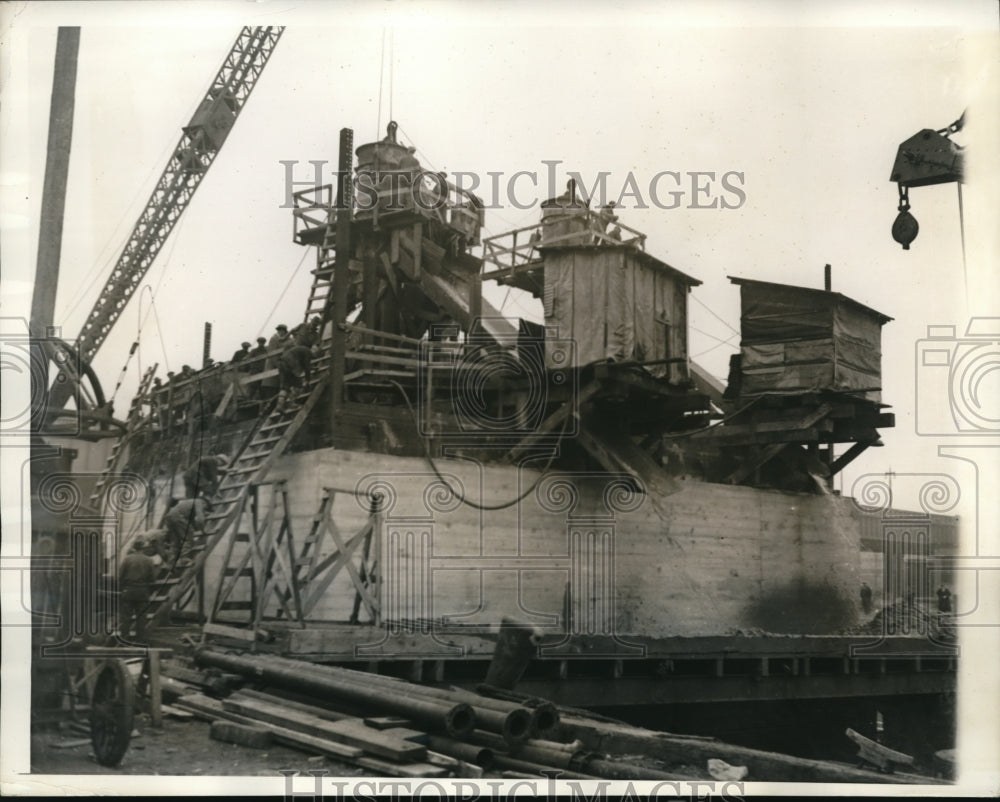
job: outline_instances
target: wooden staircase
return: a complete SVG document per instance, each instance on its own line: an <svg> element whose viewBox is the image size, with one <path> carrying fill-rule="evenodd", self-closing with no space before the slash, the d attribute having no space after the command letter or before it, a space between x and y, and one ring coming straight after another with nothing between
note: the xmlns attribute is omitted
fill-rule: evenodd
<svg viewBox="0 0 1000 802"><path fill-rule="evenodd" d="M284 452L323 394L329 379L327 347L325 343L320 345L320 354L312 360L312 378L308 385L282 408L274 407L253 433L246 446L239 452L219 486L206 521L203 542L190 550L190 560L177 560L173 565L165 567L161 577L156 582L150 604L150 616L155 623L162 623L180 599L194 587L208 557L216 546L238 526L251 485L260 482L274 463Z"/></svg>

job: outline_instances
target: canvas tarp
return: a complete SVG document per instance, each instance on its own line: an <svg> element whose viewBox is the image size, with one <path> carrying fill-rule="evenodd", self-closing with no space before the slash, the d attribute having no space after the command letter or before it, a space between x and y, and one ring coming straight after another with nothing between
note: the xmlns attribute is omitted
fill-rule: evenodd
<svg viewBox="0 0 1000 802"><path fill-rule="evenodd" d="M881 384L881 328L884 317L853 302L841 295L809 289L769 284L746 284L741 286L741 299L743 304L741 353L742 395L752 395L770 392L806 392L822 390L855 391L864 390L868 399L879 400L876 390Z"/></svg>
<svg viewBox="0 0 1000 802"><path fill-rule="evenodd" d="M741 286L741 336L743 344L782 341L799 339L808 340L831 336L832 331L833 303L835 297L813 292L803 292L801 288L787 287L771 284L760 286L750 284Z"/></svg>
<svg viewBox="0 0 1000 802"><path fill-rule="evenodd" d="M607 360L644 362L686 356L686 323L685 319L687 287L665 272L652 269L624 251L611 248L571 250L549 253L546 258L544 299L546 326L557 327L560 339L572 338L575 343L577 365L581 366ZM648 366L649 372L658 377L666 375L669 370L674 379L687 375L683 365L671 367L661 364Z"/></svg>

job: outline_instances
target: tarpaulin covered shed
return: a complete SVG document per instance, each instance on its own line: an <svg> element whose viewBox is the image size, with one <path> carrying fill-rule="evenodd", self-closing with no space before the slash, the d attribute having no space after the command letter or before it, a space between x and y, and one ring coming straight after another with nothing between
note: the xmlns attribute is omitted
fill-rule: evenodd
<svg viewBox="0 0 1000 802"><path fill-rule="evenodd" d="M546 328L557 328L559 340L573 340L577 367L607 361L660 362L647 367L652 375L678 382L687 380L687 298L690 288L702 283L636 248L602 244L543 248L545 270L543 298ZM566 367L553 364L547 347L547 368ZM664 364L667 359L681 359L677 363Z"/></svg>
<svg viewBox="0 0 1000 802"><path fill-rule="evenodd" d="M740 396L747 397L768 393L796 393L829 390L851 392L870 401L880 402L881 376L881 326L893 319L837 292L730 277L731 281L741 287L741 320Z"/></svg>

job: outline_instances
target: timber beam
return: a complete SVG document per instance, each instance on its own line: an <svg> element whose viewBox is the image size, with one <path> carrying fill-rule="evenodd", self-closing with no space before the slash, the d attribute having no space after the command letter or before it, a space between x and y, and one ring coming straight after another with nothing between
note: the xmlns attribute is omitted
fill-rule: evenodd
<svg viewBox="0 0 1000 802"><path fill-rule="evenodd" d="M859 456L876 441L874 440L864 440L856 443L842 455L834 460L830 467L831 476L839 472Z"/></svg>

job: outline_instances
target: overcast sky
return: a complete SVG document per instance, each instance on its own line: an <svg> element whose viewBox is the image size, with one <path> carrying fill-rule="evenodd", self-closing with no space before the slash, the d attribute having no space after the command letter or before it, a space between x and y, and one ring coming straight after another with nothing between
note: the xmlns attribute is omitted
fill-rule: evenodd
<svg viewBox="0 0 1000 802"><path fill-rule="evenodd" d="M635 208L634 198L624 204L621 221L648 233L648 251L704 283L692 295L690 353L712 373L724 379L729 356L738 349L739 296L728 275L822 288L824 263L833 264L833 288L894 318L883 333L883 398L896 413L897 429L882 432L886 448L871 449L842 475L845 494L861 475L895 471L896 504L914 508L926 477L952 476L962 502L944 509L965 516L963 554L994 554L1000 479L998 448L982 448L966 461L942 458L937 448L952 441L997 446L997 437L917 436L916 401L948 424L948 373L914 369L918 344L928 325L955 325L961 338L970 316L1000 316L997 284L1000 130L997 63L997 7L994 0L921 2L473 3L310 3L268 0L219 3L5 3L0 6L0 232L2 317L29 317L57 25L82 25L74 129L56 323L75 338L180 135L243 24L289 26L230 137L145 280L143 313L154 298L163 337L150 316L115 407L125 411L140 368L159 361L161 372L200 361L203 322L214 324L213 357L224 360L244 340L302 318L314 254L293 243L291 211L284 209L284 160L336 160L338 130L353 127L356 145L380 137L391 115L427 165L452 172L544 172L544 161L560 160L559 184L574 169L589 183L603 170L613 191L632 175L641 189L661 171L741 173L745 202L737 209L691 209ZM923 128L944 128L968 108L968 125L955 140L969 147L970 176L963 188L967 265L964 269L956 184L912 190L911 201L921 232L908 252L890 238L898 197L889 176L898 144ZM959 752L967 760L977 742L984 772L995 767L995 709L976 691L960 696L962 721L973 725ZM112 391L140 321L137 294L94 362L106 389ZM13 479L26 461L14 438L4 438L4 548L14 539L22 490ZM963 681L995 677L996 629L980 628L981 641L963 640ZM487 212L487 229L494 234L533 222L538 211L503 208ZM538 318L538 302L486 288L508 315ZM979 390L987 400L1000 398L1000 370L987 361ZM4 371L4 413L24 402L26 389ZM5 646L17 639L26 650L27 630L5 632ZM5 680L5 701L26 688ZM976 520L990 544L978 549Z"/></svg>
<svg viewBox="0 0 1000 802"><path fill-rule="evenodd" d="M225 360L241 341L302 318L315 254L291 242L292 214L284 207L285 160L297 160L296 179L311 180L310 160L327 160L334 170L339 128L353 127L356 146L380 135L391 114L427 165L448 171L501 172L505 183L518 169L539 173L539 189L519 179L518 200L536 207L492 209L486 225L490 234L533 222L547 193L545 161L558 160L558 188L572 169L590 183L604 170L612 200L632 176L648 205L650 179L665 170L681 173L685 195L676 209L638 208L635 196L623 199L621 221L648 233L648 251L704 283L692 295L690 353L712 373L725 379L729 355L738 349L739 293L727 275L822 287L824 263L833 264L833 288L896 319L883 330L883 398L897 414L897 429L883 433L886 448L870 451L844 474L844 492L861 472L932 470L937 443L915 436L915 349L928 324L955 324L962 334L969 315L1000 315L995 288L996 180L972 180L963 187L968 267L964 270L956 184L912 190L910 199L921 233L908 252L889 236L898 198L889 176L898 143L925 127L943 128L969 108L969 124L955 141L991 143L972 156L995 158L997 137L996 68L983 54L996 40L993 2L880 4L738 3L505 6L501 16L481 5L315 3L171 4L9 4L5 9L3 64L3 315L28 309L35 259L56 24L82 24L74 131L56 319L66 336L75 337L180 135L242 24L288 26L230 137L144 282L141 347L115 405L124 412L140 367L159 361L161 373L200 361L203 322L214 323L213 357ZM141 319L137 294L95 360L106 391L111 392ZM538 319L541 305L530 298L488 286L486 292L508 315ZM736 173L746 201L738 208L688 208L721 195L731 206L739 198L718 183L723 173ZM716 172L710 195L692 200L690 172ZM946 405L947 389L939 382L920 389ZM152 293L157 315L148 316Z"/></svg>

